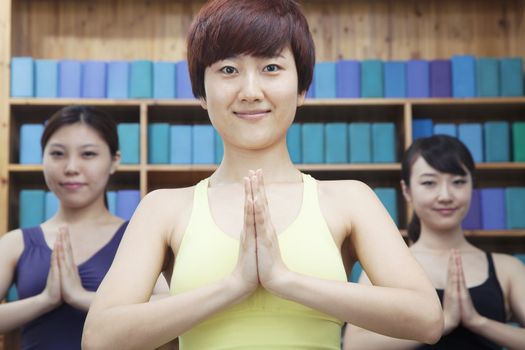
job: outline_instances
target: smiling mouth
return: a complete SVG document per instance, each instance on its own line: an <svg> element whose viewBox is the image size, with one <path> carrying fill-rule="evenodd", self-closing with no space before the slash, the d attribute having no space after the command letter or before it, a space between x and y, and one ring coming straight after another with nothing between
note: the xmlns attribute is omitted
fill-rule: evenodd
<svg viewBox="0 0 525 350"><path fill-rule="evenodd" d="M82 183L62 183L61 186L67 189L73 190L76 189L83 187L86 184Z"/></svg>
<svg viewBox="0 0 525 350"><path fill-rule="evenodd" d="M433 209L443 215L449 215L453 214L456 210L456 208L443 208L439 209Z"/></svg>
<svg viewBox="0 0 525 350"><path fill-rule="evenodd" d="M269 114L270 110L256 110L254 111L238 112L234 112L235 115L240 118L248 120L255 120L260 119L265 117Z"/></svg>

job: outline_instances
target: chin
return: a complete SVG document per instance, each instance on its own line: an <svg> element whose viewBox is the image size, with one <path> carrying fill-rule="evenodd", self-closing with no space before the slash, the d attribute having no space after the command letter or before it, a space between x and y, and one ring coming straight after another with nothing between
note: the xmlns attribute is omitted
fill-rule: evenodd
<svg viewBox="0 0 525 350"><path fill-rule="evenodd" d="M433 226L433 228L439 231L453 231L459 228L461 228L461 221L454 220L453 222L441 222Z"/></svg>

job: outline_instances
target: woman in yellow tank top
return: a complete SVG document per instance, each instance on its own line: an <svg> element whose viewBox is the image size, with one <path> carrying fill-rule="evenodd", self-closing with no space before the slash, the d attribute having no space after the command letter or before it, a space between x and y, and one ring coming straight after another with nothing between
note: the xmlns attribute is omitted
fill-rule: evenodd
<svg viewBox="0 0 525 350"><path fill-rule="evenodd" d="M224 157L219 167L211 176L192 187L154 191L145 197L132 218L113 264L98 292L87 318L83 340L84 348L152 349L178 337L184 350L231 349L339 349L341 327L345 321L386 335L433 343L441 336L443 321L440 304L434 289L409 252L392 220L371 189L359 181L318 181L300 172L292 163L286 146L286 134L312 80L315 52L308 25L298 5L293 0L215 0L207 3L194 19L188 38L188 61L193 90L224 142ZM172 297L147 302L159 273L164 273L170 282ZM367 286L347 282L347 270L357 258L374 284Z"/></svg>

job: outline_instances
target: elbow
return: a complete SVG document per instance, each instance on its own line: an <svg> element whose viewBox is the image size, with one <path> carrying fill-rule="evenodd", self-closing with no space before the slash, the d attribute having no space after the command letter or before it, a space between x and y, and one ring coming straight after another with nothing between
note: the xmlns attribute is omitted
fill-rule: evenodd
<svg viewBox="0 0 525 350"><path fill-rule="evenodd" d="M84 350L93 350L97 348L95 342L95 338L93 333L90 327L85 326L83 331L81 343L81 348Z"/></svg>
<svg viewBox="0 0 525 350"><path fill-rule="evenodd" d="M427 316L426 322L427 326L422 334L421 342L428 344L433 344L437 343L442 336L443 332L444 325L444 321L443 312L440 305L434 309Z"/></svg>
<svg viewBox="0 0 525 350"><path fill-rule="evenodd" d="M89 322L89 317L84 326L81 342L81 348L84 350L95 350L104 348L101 343L101 335L98 329L94 329L93 322Z"/></svg>

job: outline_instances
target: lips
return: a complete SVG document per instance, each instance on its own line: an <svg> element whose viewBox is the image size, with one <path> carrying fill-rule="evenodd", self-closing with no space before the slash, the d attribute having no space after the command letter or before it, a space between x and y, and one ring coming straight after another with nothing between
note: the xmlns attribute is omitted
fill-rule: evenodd
<svg viewBox="0 0 525 350"><path fill-rule="evenodd" d="M270 111L271 110L264 110L260 109L258 110L238 111L234 112L234 114L240 118L248 120L256 120L261 119L267 116Z"/></svg>
<svg viewBox="0 0 525 350"><path fill-rule="evenodd" d="M69 190L76 190L85 186L85 183L77 182L63 182L65 183L61 183L61 186Z"/></svg>
<svg viewBox="0 0 525 350"><path fill-rule="evenodd" d="M454 214L457 209L455 208L436 208L438 209L433 209L442 215L445 216L449 216Z"/></svg>

